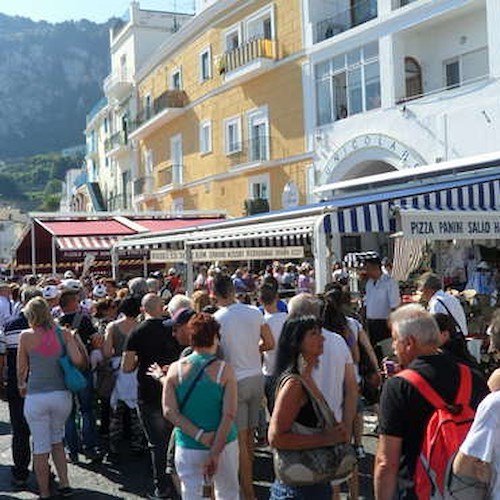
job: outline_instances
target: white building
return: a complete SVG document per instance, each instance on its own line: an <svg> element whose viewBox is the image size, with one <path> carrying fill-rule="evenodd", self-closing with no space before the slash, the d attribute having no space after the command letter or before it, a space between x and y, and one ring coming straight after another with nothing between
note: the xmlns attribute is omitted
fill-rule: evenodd
<svg viewBox="0 0 500 500"><path fill-rule="evenodd" d="M137 153L128 139L128 134L132 126L131 117L137 116L138 108L135 87L135 76L140 67L161 43L178 30L185 23L192 19L192 14L146 10L140 9L139 2L131 2L127 17L110 29L111 72L104 81L103 89L108 102L105 120L106 129L104 135L104 169L101 165L98 175L103 197L108 210L130 209L134 208L133 197L133 182L137 176L135 169L137 164Z"/></svg>
<svg viewBox="0 0 500 500"><path fill-rule="evenodd" d="M310 172L310 187L386 172L491 152L500 149L500 0L303 0L303 36L309 58L303 67L305 125L308 148L316 153L316 160Z"/></svg>
<svg viewBox="0 0 500 500"><path fill-rule="evenodd" d="M12 259L14 245L22 233L24 228L28 221L27 215L22 213L19 209L8 207L0 207L0 263L7 263Z"/></svg>

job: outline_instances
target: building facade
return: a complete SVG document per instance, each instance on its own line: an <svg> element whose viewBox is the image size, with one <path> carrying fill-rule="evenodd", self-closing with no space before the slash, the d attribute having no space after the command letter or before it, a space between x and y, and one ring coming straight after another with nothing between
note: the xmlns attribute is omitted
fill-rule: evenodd
<svg viewBox="0 0 500 500"><path fill-rule="evenodd" d="M0 207L0 263L5 264L11 261L15 244L21 235L25 226L28 221L28 215L21 213L20 209L8 207Z"/></svg>
<svg viewBox="0 0 500 500"><path fill-rule="evenodd" d="M370 175L497 151L500 137L500 103L497 97L500 90L500 30L500 1L490 0L304 0L303 4L303 34L309 57L303 68L306 137L307 147L315 152L314 180L316 187ZM320 198L328 198L328 192L322 192Z"/></svg>
<svg viewBox="0 0 500 500"><path fill-rule="evenodd" d="M216 2L199 2L197 15L154 53L137 75L138 113L129 134L138 151L138 171L134 181L134 204L148 210L226 209L233 216L304 204L307 199L307 170L312 162L312 152L305 151L302 78L303 51L301 21L301 4L300 0L252 1L220 0Z"/></svg>

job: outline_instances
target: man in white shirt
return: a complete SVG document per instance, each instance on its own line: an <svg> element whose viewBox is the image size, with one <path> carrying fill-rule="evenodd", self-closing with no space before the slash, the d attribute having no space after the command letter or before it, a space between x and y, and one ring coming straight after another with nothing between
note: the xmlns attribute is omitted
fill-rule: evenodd
<svg viewBox="0 0 500 500"><path fill-rule="evenodd" d="M240 303L235 300L235 289L231 279L228 275L219 274L213 279L213 290L220 309L213 315L221 326L220 333L221 337L220 344L224 359L231 365L235 372L238 384L238 404L236 422L238 428L240 484L244 500L253 500L255 496L252 479L253 475L253 432L258 424L259 410L263 395L263 379L261 365L261 353L275 348L273 336L261 313L257 308Z"/></svg>
<svg viewBox="0 0 500 500"><path fill-rule="evenodd" d="M459 300L449 293L445 293L442 289L442 281L436 274L430 273L424 273L419 280L419 290L421 291L423 300L428 303L428 309L431 314L442 313L451 317L456 327L456 332L465 336L469 335L465 313Z"/></svg>
<svg viewBox="0 0 500 500"><path fill-rule="evenodd" d="M16 312L14 309L14 305L12 301L12 296L10 287L9 283L1 281L0 284L0 328L3 328L4 325L13 318Z"/></svg>
<svg viewBox="0 0 500 500"><path fill-rule="evenodd" d="M391 312L400 305L400 297L398 284L390 275L383 273L380 257L374 257L365 260L365 268L368 279L365 290L365 296L364 303L366 311L366 320L368 333L372 344L375 347L377 343L391 336L389 327L387 321Z"/></svg>

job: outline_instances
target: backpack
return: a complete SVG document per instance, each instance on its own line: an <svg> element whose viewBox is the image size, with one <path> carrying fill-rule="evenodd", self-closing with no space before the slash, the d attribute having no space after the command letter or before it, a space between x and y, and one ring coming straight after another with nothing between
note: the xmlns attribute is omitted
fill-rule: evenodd
<svg viewBox="0 0 500 500"><path fill-rule="evenodd" d="M443 399L419 373L410 369L404 370L397 375L408 381L434 408L426 426L422 443L414 475L414 487L417 498L442 500L452 498L448 490L451 477L451 470L454 457L465 438L473 422L475 411L471 408L469 403L471 394L472 382L470 370L464 365L459 363L459 389L453 405L448 404Z"/></svg>

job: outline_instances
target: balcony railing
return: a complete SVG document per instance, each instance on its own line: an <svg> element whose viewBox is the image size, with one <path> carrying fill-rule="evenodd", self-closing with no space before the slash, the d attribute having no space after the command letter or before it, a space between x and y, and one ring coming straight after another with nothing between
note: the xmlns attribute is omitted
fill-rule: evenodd
<svg viewBox="0 0 500 500"><path fill-rule="evenodd" d="M236 165L255 162L262 162L270 160L270 147L271 139L269 136L261 135L246 141L235 143L227 152L231 165Z"/></svg>
<svg viewBox="0 0 500 500"><path fill-rule="evenodd" d="M359 0L353 3L349 8L340 12L334 16L323 20L316 24L315 41L317 43L330 38L338 34L346 31L352 28L369 21L377 17L377 0Z"/></svg>
<svg viewBox="0 0 500 500"><path fill-rule="evenodd" d="M406 6L418 0L393 0L393 9L397 9Z"/></svg>
<svg viewBox="0 0 500 500"><path fill-rule="evenodd" d="M139 178L138 178L133 181L134 191L135 196L137 196L151 193L153 189L153 176L144 176Z"/></svg>
<svg viewBox="0 0 500 500"><path fill-rule="evenodd" d="M104 145L106 153L107 152L121 146L128 144L127 134L123 131L119 131L110 136L107 140L106 138Z"/></svg>
<svg viewBox="0 0 500 500"><path fill-rule="evenodd" d="M185 106L187 102L187 94L182 90L167 90L155 99L153 101L151 108L144 108L140 109L135 121L131 123L131 129L133 130L139 127L146 122L167 109L172 108L181 108Z"/></svg>
<svg viewBox="0 0 500 500"><path fill-rule="evenodd" d="M262 38L255 38L230 51L223 53L219 63L219 70L220 74L228 73L251 62L261 58L272 59L276 59L275 41L270 39Z"/></svg>
<svg viewBox="0 0 500 500"><path fill-rule="evenodd" d="M158 166L158 172L157 176L158 184L158 188L160 188L172 185L178 185L182 183L183 171L183 165L179 164L171 164L165 167Z"/></svg>
<svg viewBox="0 0 500 500"><path fill-rule="evenodd" d="M106 95L117 92L121 95L122 93L126 92L131 88L132 84L132 78L125 72L123 72L118 74L114 73L109 74L105 79L103 85L103 90Z"/></svg>

